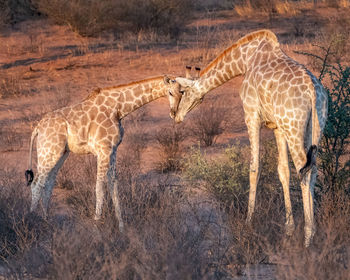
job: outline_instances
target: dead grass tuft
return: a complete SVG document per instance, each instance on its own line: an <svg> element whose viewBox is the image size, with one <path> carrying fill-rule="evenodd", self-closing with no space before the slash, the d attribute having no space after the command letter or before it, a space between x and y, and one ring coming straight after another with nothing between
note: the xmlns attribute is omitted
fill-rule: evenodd
<svg viewBox="0 0 350 280"><path fill-rule="evenodd" d="M221 104L217 101L211 101L213 102L203 104L197 111L191 119L191 124L189 128L190 134L195 138L202 144L207 147L213 145L220 134L222 134L226 125L227 113L227 109Z"/></svg>
<svg viewBox="0 0 350 280"><path fill-rule="evenodd" d="M173 171L179 170L181 166L181 156L183 148L181 146L181 142L185 139L186 135L185 131L184 131L183 127L175 126L168 128L164 128L158 131L156 138L157 141L160 146L160 157L159 168L162 172Z"/></svg>
<svg viewBox="0 0 350 280"><path fill-rule="evenodd" d="M266 16L270 19L278 15L282 15L295 16L299 11L298 5L300 1L294 1L292 4L290 1L270 0L260 0L256 1L246 0L240 5L235 5L235 8L234 8L238 15L243 16L249 16L247 17L253 16L259 14Z"/></svg>

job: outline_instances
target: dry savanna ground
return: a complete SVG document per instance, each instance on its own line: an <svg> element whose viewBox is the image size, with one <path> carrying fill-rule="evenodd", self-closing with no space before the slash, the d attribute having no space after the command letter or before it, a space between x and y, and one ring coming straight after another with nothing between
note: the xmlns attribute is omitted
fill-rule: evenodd
<svg viewBox="0 0 350 280"><path fill-rule="evenodd" d="M350 279L350 206L349 181L345 181L343 191L318 193L323 184L318 184L316 211L317 231L312 245L307 249L303 247L303 209L298 179L292 166L291 191L293 210L297 226L295 234L288 239L284 234L284 204L282 190L277 176L276 151L272 131L262 128L262 171L253 223L250 227L245 222L248 198L249 144L244 122L242 105L238 93L242 79L238 77L208 94L203 103L187 117L184 123L176 126L170 118L167 98L161 98L148 104L129 115L122 121L125 131L123 142L119 147L117 162L121 205L126 227L125 233L119 233L110 199L107 195L102 222L93 222L95 199L96 159L90 155L82 156L71 154L59 173L51 202L48 219L44 221L41 210L29 215L30 189L25 183L24 172L27 168L30 136L32 129L45 113L80 101L96 88L102 88L165 74L184 75L185 65L203 67L227 47L249 32L265 28L271 29L279 39L283 50L294 59L302 63L318 76L322 65L302 52L325 55L320 47L326 48L333 42L333 61L345 64L350 61L349 34L350 19L348 1L320 1L315 7L312 1L264 1L278 4L272 10L256 9L253 1L241 1L242 5L233 7L234 1L208 1L207 8L197 7L181 33L175 37L150 30L141 30L116 35L108 31L102 32L97 36L82 36L71 26L57 24L49 18L38 17L3 26L0 37L0 279L271 279Z"/></svg>

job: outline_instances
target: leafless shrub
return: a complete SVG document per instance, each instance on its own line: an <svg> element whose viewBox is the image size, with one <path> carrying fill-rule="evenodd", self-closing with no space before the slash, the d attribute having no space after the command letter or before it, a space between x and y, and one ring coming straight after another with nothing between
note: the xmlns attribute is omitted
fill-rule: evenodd
<svg viewBox="0 0 350 280"><path fill-rule="evenodd" d="M2 0L1 2L0 0L0 27L8 23L10 19L10 10L8 1L6 1Z"/></svg>
<svg viewBox="0 0 350 280"><path fill-rule="evenodd" d="M59 228L56 228L52 238L51 252L52 256L52 263L49 267L49 278L54 279L62 278L67 279L115 279L120 272L119 270L123 264L118 264L116 256L119 252L113 252L113 250L118 250L118 248L112 246L112 242L118 241L118 234L115 236L109 236L105 233L101 233L99 229L90 225L78 224L76 225L68 223Z"/></svg>
<svg viewBox="0 0 350 280"><path fill-rule="evenodd" d="M32 269L31 273L36 270L36 276L42 272L40 268L45 258L45 250L40 246L40 241L43 236L49 234L50 230L47 223L34 214L28 215L29 203L28 196L30 189L25 186L24 182L19 180L15 170L10 170L4 169L0 174L0 258L6 265L8 273L16 278L24 278L25 273ZM25 268L24 263L30 262L29 266ZM44 250L33 250L33 248L40 248Z"/></svg>
<svg viewBox="0 0 350 280"><path fill-rule="evenodd" d="M23 135L16 129L11 129L13 130L6 129L3 125L0 129L0 150L4 152L5 151L16 151L22 148L23 146Z"/></svg>
<svg viewBox="0 0 350 280"><path fill-rule="evenodd" d="M350 256L349 241L350 237L349 230L349 210L349 195L342 191L337 191L333 193L328 193L324 195L321 202L317 208L318 210L316 215L317 227L317 231L314 237L312 246L308 249L303 248L301 244L300 239L290 243L288 247L284 247L279 257L278 261L288 264L277 267L277 275L278 279L326 279L330 278L339 279L347 279L350 275L348 269L350 262Z"/></svg>
<svg viewBox="0 0 350 280"><path fill-rule="evenodd" d="M241 4L235 5L235 10L239 15L244 16L249 16L258 13L266 15L271 19L279 14L290 14L294 15L298 12L298 8L294 5L289 2L291 1L268 0L257 0L253 1L249 0L241 1Z"/></svg>
<svg viewBox="0 0 350 280"><path fill-rule="evenodd" d="M349 2L345 0L327 0L323 1L325 2L327 6L335 8L344 8L349 7Z"/></svg>
<svg viewBox="0 0 350 280"><path fill-rule="evenodd" d="M121 13L123 20L129 25L131 25L131 29L137 31L145 29L152 29L157 31L157 33L169 34L173 37L177 38L181 30L189 20L193 7L193 0L178 0L174 1L170 0L159 0L153 1L147 0L140 3L138 0L124 1Z"/></svg>
<svg viewBox="0 0 350 280"><path fill-rule="evenodd" d="M4 73L1 78L0 83L0 98L6 98L18 96L24 93L24 89L22 85L20 76L17 74Z"/></svg>
<svg viewBox="0 0 350 280"><path fill-rule="evenodd" d="M14 24L20 21L27 19L36 15L37 15L35 8L31 0L0 0L0 25L3 24Z"/></svg>
<svg viewBox="0 0 350 280"><path fill-rule="evenodd" d="M79 156L71 153L62 167L57 179L57 187L59 187L68 190L69 192L66 198L66 203L81 217L85 217L92 218L95 212L95 190L97 166L96 159L92 156Z"/></svg>
<svg viewBox="0 0 350 280"><path fill-rule="evenodd" d="M160 146L160 156L161 160L159 166L162 171L174 171L179 170L180 166L180 162L182 150L181 143L185 138L185 133L183 129L176 126L171 127L173 128L164 128L159 131L156 136L156 140Z"/></svg>
<svg viewBox="0 0 350 280"><path fill-rule="evenodd" d="M225 123L227 115L227 110L221 106L218 101L204 104L205 105L198 109L196 114L192 118L190 129L191 135L197 139L206 146L210 146L214 144L218 136L224 131Z"/></svg>
<svg viewBox="0 0 350 280"><path fill-rule="evenodd" d="M53 1L45 0L36 0L37 5L39 10L45 14L50 18L59 24L66 24L70 26L72 30L84 36L93 36L104 30L112 28L116 23L116 19L112 17L112 13L114 6L114 1L95 1L97 0L89 1L84 0L62 1L57 0Z"/></svg>
<svg viewBox="0 0 350 280"><path fill-rule="evenodd" d="M55 21L60 24L67 24L76 32L84 36L95 36L106 30L113 30L119 33L128 30L137 33L141 30L149 29L161 33L169 34L174 37L178 36L181 29L186 23L190 17L188 16L192 10L192 0L162 1L151 1L123 0L118 2L110 0L99 1L95 0L89 1L85 0L63 1L36 0L39 10L46 14Z"/></svg>

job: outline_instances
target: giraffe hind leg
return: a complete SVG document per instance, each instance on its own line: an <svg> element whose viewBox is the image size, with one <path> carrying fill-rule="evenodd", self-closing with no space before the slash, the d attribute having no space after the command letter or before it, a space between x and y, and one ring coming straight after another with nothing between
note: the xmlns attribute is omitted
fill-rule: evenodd
<svg viewBox="0 0 350 280"><path fill-rule="evenodd" d="M57 174L59 170L62 166L64 162L67 158L70 152L66 149L60 158L57 162L55 166L51 171L49 174L43 189L42 198L43 208L44 214L47 218L48 212L48 208L50 200L52 194L52 190L54 186L56 179Z"/></svg>
<svg viewBox="0 0 350 280"><path fill-rule="evenodd" d="M312 240L313 236L315 232L314 211L314 201L313 203L314 195L314 187L317 169L313 163L310 168L304 169L305 174L302 178L300 186L301 186L303 203L305 224L304 229L304 242L305 248L309 246ZM307 160L307 156L304 149L304 140L301 136L293 141L288 142L288 143L294 164L297 170L301 170L306 164ZM306 146L310 145L311 139L307 138L306 141ZM315 149L312 148L310 153L308 154L312 156Z"/></svg>
<svg viewBox="0 0 350 280"><path fill-rule="evenodd" d="M279 179L282 185L283 189L285 206L286 216L285 229L286 235L290 236L293 234L295 227L293 215L292 210L290 195L290 172L288 158L288 151L286 139L281 131L277 129L274 130L278 151L278 171Z"/></svg>
<svg viewBox="0 0 350 280"><path fill-rule="evenodd" d="M31 185L32 195L31 212L36 209L41 198L43 201L43 207L44 215L48 214L47 213L47 209L53 186L54 186L56 175L59 169L68 155L68 149L65 136L64 138L61 133L58 137L52 137L52 135L46 135L44 132L41 138L44 139L37 146L38 164L37 162L38 175L34 179Z"/></svg>
<svg viewBox="0 0 350 280"><path fill-rule="evenodd" d="M302 179L306 177L305 176L311 169L316 163L317 147L316 145L312 145L309 149L307 155L307 161L305 165L300 169L299 174Z"/></svg>

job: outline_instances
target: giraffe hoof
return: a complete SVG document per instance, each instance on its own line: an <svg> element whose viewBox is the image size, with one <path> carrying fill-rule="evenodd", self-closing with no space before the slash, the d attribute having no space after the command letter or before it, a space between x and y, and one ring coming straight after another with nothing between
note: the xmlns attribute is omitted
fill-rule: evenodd
<svg viewBox="0 0 350 280"><path fill-rule="evenodd" d="M95 221L100 221L101 219L101 215L95 215L94 218Z"/></svg>
<svg viewBox="0 0 350 280"><path fill-rule="evenodd" d="M292 236L294 232L295 228L294 224L286 224L285 227L285 232L288 237Z"/></svg>
<svg viewBox="0 0 350 280"><path fill-rule="evenodd" d="M307 249L309 247L312 241L313 237L315 233L315 229L305 229L305 234L304 245Z"/></svg>
<svg viewBox="0 0 350 280"><path fill-rule="evenodd" d="M123 224L119 224L119 229L120 233L123 233L124 231L124 225Z"/></svg>

